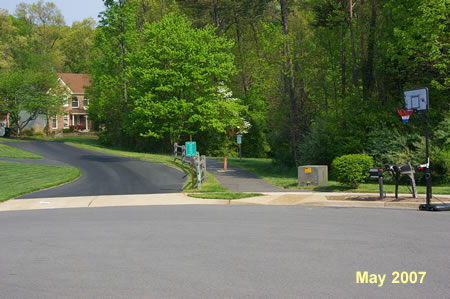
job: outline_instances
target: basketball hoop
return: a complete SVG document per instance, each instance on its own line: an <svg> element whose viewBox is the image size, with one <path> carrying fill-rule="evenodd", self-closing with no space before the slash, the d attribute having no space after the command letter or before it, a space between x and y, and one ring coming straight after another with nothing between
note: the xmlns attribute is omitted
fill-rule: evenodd
<svg viewBox="0 0 450 299"><path fill-rule="evenodd" d="M402 118L403 123L408 123L408 122L410 115L415 111L412 109L398 109L397 111L398 113Z"/></svg>

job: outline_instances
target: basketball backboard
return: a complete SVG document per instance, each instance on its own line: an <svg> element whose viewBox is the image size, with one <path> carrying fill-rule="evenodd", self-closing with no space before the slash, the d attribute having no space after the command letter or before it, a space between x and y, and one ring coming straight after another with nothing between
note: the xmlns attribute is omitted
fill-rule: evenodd
<svg viewBox="0 0 450 299"><path fill-rule="evenodd" d="M417 89L404 91L405 109L413 109L417 111L427 111L429 107L428 94L428 88L421 88Z"/></svg>

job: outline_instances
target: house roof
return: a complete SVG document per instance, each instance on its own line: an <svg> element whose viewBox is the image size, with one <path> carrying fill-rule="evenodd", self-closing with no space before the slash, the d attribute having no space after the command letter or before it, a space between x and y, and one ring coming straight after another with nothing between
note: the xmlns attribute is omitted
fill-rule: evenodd
<svg viewBox="0 0 450 299"><path fill-rule="evenodd" d="M86 74L64 73L58 73L58 75L61 79L70 89L73 93L80 94L84 94L85 92L85 87L91 85L91 76L90 74Z"/></svg>

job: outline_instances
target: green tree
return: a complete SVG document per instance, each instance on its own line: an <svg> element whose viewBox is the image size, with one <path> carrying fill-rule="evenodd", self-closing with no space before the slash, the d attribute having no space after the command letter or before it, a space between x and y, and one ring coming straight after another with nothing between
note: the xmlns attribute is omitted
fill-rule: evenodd
<svg viewBox="0 0 450 299"><path fill-rule="evenodd" d="M115 1L111 0L105 0L104 2L106 9L101 13L102 17L96 30L92 55L91 57L92 71L92 86L88 90L91 100L89 111L89 117L97 124L103 126L104 130L101 137L104 142L128 143L129 141L124 131L126 118L129 111L129 106L132 104L128 95L128 80L126 72L128 55L139 46L138 39L139 31L137 28L137 2L124 0Z"/></svg>
<svg viewBox="0 0 450 299"><path fill-rule="evenodd" d="M16 129L19 136L21 136L23 130L29 122L35 119L40 115L54 115L58 113L63 103L63 98L58 84L56 72L44 72L36 73L31 70L11 70L9 71L0 73L0 97L3 101L0 101L0 110L5 110L10 112L11 120L14 129ZM21 119L20 112L26 112L30 115L25 119Z"/></svg>
<svg viewBox="0 0 450 299"><path fill-rule="evenodd" d="M243 126L243 120L241 116L244 109L239 100L234 98L225 84L234 70L233 55L229 54L232 44L224 38L217 37L213 27L208 26L202 29L195 29L186 18L178 14L169 14L160 22L150 24L142 33L142 46L129 57L128 76L130 80L130 96L134 101L134 107L130 118L129 135L149 137L155 140L163 140L167 146L176 141L184 141L190 133L208 150L218 150L223 147L227 136L235 136L237 128Z"/></svg>
<svg viewBox="0 0 450 299"><path fill-rule="evenodd" d="M10 69L16 65L16 55L17 49L24 47L26 44L26 38L20 34L19 29L13 24L14 17L8 15L8 11L0 9L0 71Z"/></svg>
<svg viewBox="0 0 450 299"><path fill-rule="evenodd" d="M63 55L63 62L62 71L70 73L90 73L90 55L93 44L95 33L95 28L96 22L91 18L87 18L80 22L77 21L73 22L72 26L67 28L62 32L61 41L58 48Z"/></svg>
<svg viewBox="0 0 450 299"><path fill-rule="evenodd" d="M63 15L53 2L44 2L43 0L39 0L38 2L32 4L22 3L18 4L15 13L17 17L27 25L32 33L31 38L28 42L31 51L28 55L32 59L36 59L35 56L44 57L39 63L44 64L46 68L54 67L58 69L62 69L62 56L58 49L57 43L61 40L62 32L65 24Z"/></svg>

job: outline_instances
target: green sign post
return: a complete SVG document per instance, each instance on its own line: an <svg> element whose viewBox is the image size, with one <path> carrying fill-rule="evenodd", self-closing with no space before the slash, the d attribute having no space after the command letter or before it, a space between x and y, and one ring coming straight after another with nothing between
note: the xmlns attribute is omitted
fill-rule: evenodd
<svg viewBox="0 0 450 299"><path fill-rule="evenodd" d="M185 143L186 149L186 156L189 157L195 157L196 155L196 143L195 141L193 142L187 142Z"/></svg>

